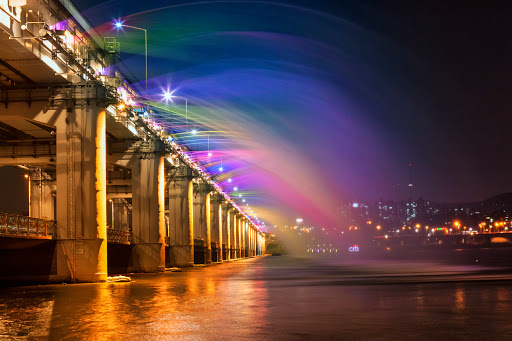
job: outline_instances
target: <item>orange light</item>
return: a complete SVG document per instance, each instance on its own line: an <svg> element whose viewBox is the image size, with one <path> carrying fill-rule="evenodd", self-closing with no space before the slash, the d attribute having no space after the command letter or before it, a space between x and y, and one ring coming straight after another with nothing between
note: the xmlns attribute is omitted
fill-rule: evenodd
<svg viewBox="0 0 512 341"><path fill-rule="evenodd" d="M382 228L380 227L382 226L378 225L375 227L379 230Z"/></svg>
<svg viewBox="0 0 512 341"><path fill-rule="evenodd" d="M23 176L27 179L30 177L28 176L30 175L26 174Z"/></svg>

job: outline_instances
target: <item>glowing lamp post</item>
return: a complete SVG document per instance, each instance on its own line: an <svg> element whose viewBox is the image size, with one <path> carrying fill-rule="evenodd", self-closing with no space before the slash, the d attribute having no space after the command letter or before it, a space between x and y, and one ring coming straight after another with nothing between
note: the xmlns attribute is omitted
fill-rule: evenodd
<svg viewBox="0 0 512 341"><path fill-rule="evenodd" d="M138 30L144 31L145 39L145 88L147 91L148 85L148 66L147 59L148 61L147 46L147 30L142 28L132 26L123 24L123 23L119 21L115 23L115 27L117 28L121 28L126 27Z"/></svg>

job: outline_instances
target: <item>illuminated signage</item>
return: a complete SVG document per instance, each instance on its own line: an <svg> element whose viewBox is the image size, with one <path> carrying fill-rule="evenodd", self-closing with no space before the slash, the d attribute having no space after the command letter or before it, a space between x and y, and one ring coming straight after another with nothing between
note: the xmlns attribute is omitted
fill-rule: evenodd
<svg viewBox="0 0 512 341"><path fill-rule="evenodd" d="M352 246L351 246L348 248L349 252L359 252L359 247L358 245L354 245Z"/></svg>
<svg viewBox="0 0 512 341"><path fill-rule="evenodd" d="M353 208L358 208L359 204L358 203L354 203L352 204Z"/></svg>

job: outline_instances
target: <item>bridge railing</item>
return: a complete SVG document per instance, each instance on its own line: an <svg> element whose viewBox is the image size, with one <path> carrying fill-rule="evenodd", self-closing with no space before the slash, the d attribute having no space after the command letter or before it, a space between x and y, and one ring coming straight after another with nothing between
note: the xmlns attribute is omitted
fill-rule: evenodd
<svg viewBox="0 0 512 341"><path fill-rule="evenodd" d="M12 214L6 213L0 213L0 234L27 236L54 236L55 232L56 222L52 220L48 220Z"/></svg>
<svg viewBox="0 0 512 341"><path fill-rule="evenodd" d="M131 236L131 235L130 231L118 229L111 228L107 228L107 241L112 243L125 244L130 244Z"/></svg>

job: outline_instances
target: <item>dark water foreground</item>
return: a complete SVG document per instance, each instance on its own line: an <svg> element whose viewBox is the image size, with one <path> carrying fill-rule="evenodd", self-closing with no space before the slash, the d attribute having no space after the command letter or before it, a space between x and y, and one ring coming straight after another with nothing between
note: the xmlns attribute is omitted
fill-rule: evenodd
<svg viewBox="0 0 512 341"><path fill-rule="evenodd" d="M341 260L320 258L306 260L282 256L243 260L199 269L189 269L179 273L133 275L132 283L103 284L52 285L0 289L0 339L59 340L361 340L487 340L512 340L512 280L507 271L482 267L439 264L422 262Z"/></svg>

